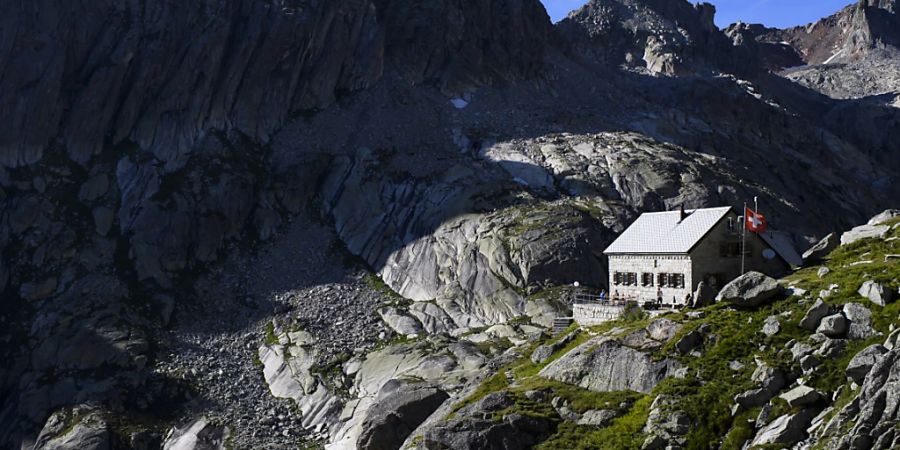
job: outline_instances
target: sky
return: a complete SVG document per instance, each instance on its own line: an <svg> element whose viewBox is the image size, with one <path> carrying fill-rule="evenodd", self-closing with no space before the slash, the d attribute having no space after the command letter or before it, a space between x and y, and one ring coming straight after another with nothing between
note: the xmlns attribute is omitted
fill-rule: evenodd
<svg viewBox="0 0 900 450"><path fill-rule="evenodd" d="M725 27L739 20L748 23L760 23L772 27L784 28L799 25L804 25L825 17L854 2L854 0L704 0L715 5L717 9L716 20L717 25L721 28ZM541 0L544 4L554 22L564 18L568 13L584 4L586 0Z"/></svg>

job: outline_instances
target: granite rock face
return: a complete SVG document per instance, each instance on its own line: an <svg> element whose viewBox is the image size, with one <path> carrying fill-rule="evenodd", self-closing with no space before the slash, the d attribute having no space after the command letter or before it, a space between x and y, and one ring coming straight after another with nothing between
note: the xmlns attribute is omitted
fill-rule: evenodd
<svg viewBox="0 0 900 450"><path fill-rule="evenodd" d="M878 344L875 344L862 350L853 357L849 362L846 369L847 376L852 379L858 384L862 384L869 372L882 355L888 351L885 347Z"/></svg>
<svg viewBox="0 0 900 450"><path fill-rule="evenodd" d="M64 138L66 152L76 163L85 164L102 149L105 137L111 136L114 144L132 141L171 168L183 166L187 152L205 130L230 123L250 137L264 138L293 111L324 107L334 101L336 91L350 91L367 87L381 76L383 43L374 8L369 2L322 2L299 14L288 14L259 2L238 0L196 9L187 4L157 3L141 8L115 2L96 2L91 5L42 3L15 6L4 15L7 30L0 41L4 62L4 79L0 103L17 107L4 110L3 121L14 125L0 136L0 162L9 168L40 161L46 145L57 136ZM22 45L29 39L42 45Z"/></svg>
<svg viewBox="0 0 900 450"><path fill-rule="evenodd" d="M205 418L201 418L190 422L181 427L175 427L170 430L162 447L163 450L222 450L226 449L226 443L230 434L228 427L223 427L212 424Z"/></svg>
<svg viewBox="0 0 900 450"><path fill-rule="evenodd" d="M897 403L896 394L900 377L900 364L898 364L898 351L892 350L877 358L863 382L858 395L831 420L820 436L820 440L831 439L828 449L846 448L856 443L864 444L865 448L884 449L893 448L900 444L900 439L893 426L897 418ZM846 433L842 430L850 428Z"/></svg>
<svg viewBox="0 0 900 450"><path fill-rule="evenodd" d="M71 409L67 408L53 413L48 419L32 449L39 450L106 450L111 448L111 433L105 420L95 411L91 411L90 408L76 407Z"/></svg>
<svg viewBox="0 0 900 450"><path fill-rule="evenodd" d="M449 0L441 0L424 3L412 0L374 0L385 36L385 55L407 79L416 83L435 82L448 94L463 94L481 86L510 81L522 77L537 75L544 66L545 47L549 41L552 30L548 15L538 1L530 0L516 0L470 4Z"/></svg>
<svg viewBox="0 0 900 450"><path fill-rule="evenodd" d="M365 418L362 423L362 430L358 441L357 448L365 450L388 450L398 448L402 445L407 436L449 397L445 392L431 386L405 382L394 380L383 387L375 404L369 409Z"/></svg>
<svg viewBox="0 0 900 450"><path fill-rule="evenodd" d="M513 404L513 400L506 393L494 393L486 396L475 403L459 410L456 418L442 426L431 429L421 438L420 445L426 448L448 448L472 450L487 448L502 450L510 450L532 446L540 442L550 434L550 423L547 419L536 418L515 414L507 414L499 421L490 420L490 415L500 411Z"/></svg>
<svg viewBox="0 0 900 450"><path fill-rule="evenodd" d="M592 0L561 22L558 28L575 51L607 63L643 66L652 73L667 75L687 75L706 68L715 67L727 70L745 70L750 68L739 64L738 57L745 48L732 46L728 38L714 24L715 7L707 3L693 5L686 2L672 2L657 0Z"/></svg>
<svg viewBox="0 0 900 450"><path fill-rule="evenodd" d="M763 445L790 446L804 440L807 436L806 429L811 422L814 416L814 411L805 409L796 414L782 416L777 418L757 432L756 435L750 444L752 446Z"/></svg>
<svg viewBox="0 0 900 450"><path fill-rule="evenodd" d="M664 378L673 374L680 366L676 361L665 359L661 361L653 361L650 355L624 346L618 341L603 337L598 337L588 341L546 366L539 374L543 377L575 385L598 392L628 390L647 393Z"/></svg>

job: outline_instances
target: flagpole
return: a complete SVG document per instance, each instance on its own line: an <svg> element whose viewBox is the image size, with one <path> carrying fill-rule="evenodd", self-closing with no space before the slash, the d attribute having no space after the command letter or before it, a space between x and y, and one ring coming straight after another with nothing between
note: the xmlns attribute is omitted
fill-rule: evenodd
<svg viewBox="0 0 900 450"><path fill-rule="evenodd" d="M742 238L741 245L741 275L745 275L745 239L747 224L747 205L744 201L743 220L741 226L742 231L741 234Z"/></svg>

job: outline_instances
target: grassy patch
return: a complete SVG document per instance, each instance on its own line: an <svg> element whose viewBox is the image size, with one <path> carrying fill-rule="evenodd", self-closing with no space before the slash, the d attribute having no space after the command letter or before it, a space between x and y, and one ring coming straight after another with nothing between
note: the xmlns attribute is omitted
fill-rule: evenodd
<svg viewBox="0 0 900 450"><path fill-rule="evenodd" d="M534 448L542 450L586 450L590 449L613 450L636 450L640 448L644 438L642 430L647 418L653 398L649 396L643 396L636 400L629 410L621 417L614 419L610 426L600 428L581 426L571 422L564 422L559 424L554 434L544 442Z"/></svg>
<svg viewBox="0 0 900 450"><path fill-rule="evenodd" d="M838 305L853 302L861 303L872 310L874 325L877 330L886 332L889 325L896 322L898 313L900 313L900 303L894 303L884 307L873 304L858 294L858 290L864 281L871 280L884 284L895 289L900 278L900 264L896 261L885 261L885 254L900 254L900 226L890 233L890 237L897 238L891 241L876 239L865 239L838 248L827 257L823 265L831 271L820 279L817 274L819 266L803 269L788 277L786 280L810 291L813 298L834 283L839 287L826 299L829 304ZM899 219L893 219L889 224L900 223ZM854 264L861 261L872 261L864 264Z"/></svg>
<svg viewBox="0 0 900 450"><path fill-rule="evenodd" d="M274 323L270 321L266 324L265 329L265 335L264 342L266 346L271 346L279 344L279 340L275 332L275 327Z"/></svg>
<svg viewBox="0 0 900 450"><path fill-rule="evenodd" d="M720 447L723 450L741 450L745 442L752 438L755 433L754 424L756 418L760 412L760 408L755 408L739 414L734 420L732 427L725 436Z"/></svg>
<svg viewBox="0 0 900 450"><path fill-rule="evenodd" d="M525 352L526 356L521 362L512 369L516 379L522 379L534 376L544 368L578 346L587 341L590 337L589 333L581 332L571 341L561 349L555 352L545 361L541 363L535 363L531 361L530 357L537 345ZM572 331L576 329L578 325L573 325L565 332L548 341L549 345L560 341Z"/></svg>
<svg viewBox="0 0 900 450"><path fill-rule="evenodd" d="M385 297L392 306L406 307L412 304L411 300L407 299L396 292L387 285L380 277L373 273L370 273L365 276L365 282L369 288Z"/></svg>
<svg viewBox="0 0 900 450"><path fill-rule="evenodd" d="M510 386L504 370L501 369L499 372L488 378L480 385L465 399L455 405L447 419L451 419L461 409L467 406L475 403L491 393L499 392Z"/></svg>
<svg viewBox="0 0 900 450"><path fill-rule="evenodd" d="M341 352L333 357L325 364L312 366L309 371L312 374L316 374L328 379L342 375L342 365L350 359L351 355L346 352Z"/></svg>

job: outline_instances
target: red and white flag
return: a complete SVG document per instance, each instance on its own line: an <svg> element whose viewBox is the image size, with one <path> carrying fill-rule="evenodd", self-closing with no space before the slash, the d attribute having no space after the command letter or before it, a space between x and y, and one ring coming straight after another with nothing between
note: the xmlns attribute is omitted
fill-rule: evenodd
<svg viewBox="0 0 900 450"><path fill-rule="evenodd" d="M752 211L749 207L745 207L745 212L744 216L746 229L752 232L759 233L764 232L767 227L765 216L755 211Z"/></svg>

